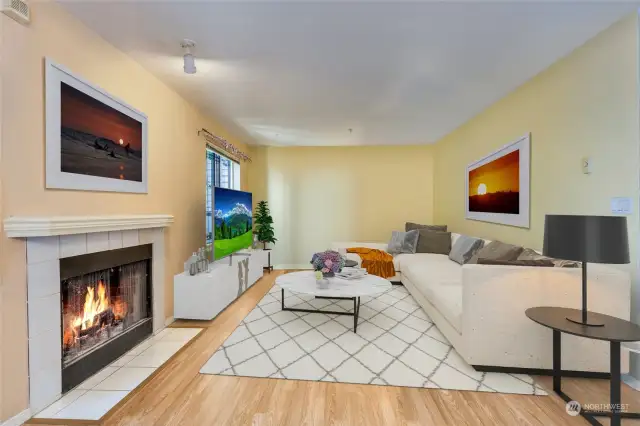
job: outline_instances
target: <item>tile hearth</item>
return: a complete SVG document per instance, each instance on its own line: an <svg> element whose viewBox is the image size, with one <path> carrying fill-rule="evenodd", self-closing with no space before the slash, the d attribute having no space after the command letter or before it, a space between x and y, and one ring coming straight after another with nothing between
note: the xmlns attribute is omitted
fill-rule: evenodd
<svg viewBox="0 0 640 426"><path fill-rule="evenodd" d="M33 417L40 419L53 419L98 420L116 405L201 332L202 328L166 328L157 334L142 342L115 361L85 381Z"/></svg>

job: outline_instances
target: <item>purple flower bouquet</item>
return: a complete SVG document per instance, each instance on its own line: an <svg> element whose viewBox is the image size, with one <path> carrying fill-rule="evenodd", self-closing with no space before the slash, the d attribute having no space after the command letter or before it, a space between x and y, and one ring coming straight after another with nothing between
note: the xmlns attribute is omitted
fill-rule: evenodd
<svg viewBox="0 0 640 426"><path fill-rule="evenodd" d="M340 272L345 265L345 258L335 251L324 251L313 255L311 262L315 271L321 271L324 277L333 277L336 272Z"/></svg>

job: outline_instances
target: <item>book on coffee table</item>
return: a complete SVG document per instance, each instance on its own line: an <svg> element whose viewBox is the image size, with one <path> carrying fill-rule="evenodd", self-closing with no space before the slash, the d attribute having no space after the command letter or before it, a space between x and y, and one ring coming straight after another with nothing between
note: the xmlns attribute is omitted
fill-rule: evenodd
<svg viewBox="0 0 640 426"><path fill-rule="evenodd" d="M361 278L365 277L368 274L366 270L361 268L344 268L343 270L335 274L335 276L342 279L349 280Z"/></svg>

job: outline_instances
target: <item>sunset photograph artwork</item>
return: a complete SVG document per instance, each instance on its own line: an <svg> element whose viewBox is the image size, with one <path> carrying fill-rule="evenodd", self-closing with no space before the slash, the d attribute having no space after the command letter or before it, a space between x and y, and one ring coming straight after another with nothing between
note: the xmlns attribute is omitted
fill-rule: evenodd
<svg viewBox="0 0 640 426"><path fill-rule="evenodd" d="M516 150L478 167L468 172L468 208L470 212L512 214L516 215L520 213L520 151Z"/></svg>
<svg viewBox="0 0 640 426"><path fill-rule="evenodd" d="M142 123L63 82L60 89L61 115L60 131L61 167L61 172L138 182L142 182L143 178L142 158L143 160Z"/></svg>

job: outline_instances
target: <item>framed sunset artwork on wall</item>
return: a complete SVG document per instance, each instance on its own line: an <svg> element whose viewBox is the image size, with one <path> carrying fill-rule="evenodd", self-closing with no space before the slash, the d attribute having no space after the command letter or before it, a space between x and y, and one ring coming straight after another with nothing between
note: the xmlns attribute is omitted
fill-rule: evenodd
<svg viewBox="0 0 640 426"><path fill-rule="evenodd" d="M147 119L146 115L59 65L46 59L46 188L104 191L147 193Z"/></svg>
<svg viewBox="0 0 640 426"><path fill-rule="evenodd" d="M467 166L465 191L466 205L466 218L469 219L496 223L520 227L529 228L530 203L530 134L527 135L505 146L483 158Z"/></svg>

